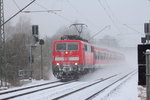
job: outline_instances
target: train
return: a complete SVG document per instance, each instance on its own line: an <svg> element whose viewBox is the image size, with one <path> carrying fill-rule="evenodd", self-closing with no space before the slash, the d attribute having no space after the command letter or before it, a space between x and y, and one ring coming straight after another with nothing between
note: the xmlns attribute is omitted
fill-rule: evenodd
<svg viewBox="0 0 150 100"><path fill-rule="evenodd" d="M53 42L53 49L52 53L53 53L52 63L52 67L53 75L58 79L64 80L65 79L74 79L78 78L82 75L84 74L95 70L97 65L104 65L113 63L124 59L124 55L120 53L112 51L106 49L100 48L91 43L90 43L86 40L81 38L80 36L74 35L66 35L62 37L61 38L61 39Z"/></svg>

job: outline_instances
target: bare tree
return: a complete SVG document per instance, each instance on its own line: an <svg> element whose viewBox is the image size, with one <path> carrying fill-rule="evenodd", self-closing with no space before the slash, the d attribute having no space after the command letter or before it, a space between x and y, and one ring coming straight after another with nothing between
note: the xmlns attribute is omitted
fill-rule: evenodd
<svg viewBox="0 0 150 100"><path fill-rule="evenodd" d="M21 17L19 21L16 25L16 26L11 25L11 23L9 23L6 25L6 29L5 29L7 34L6 37L7 35L6 46L6 66L5 70L6 72L4 73L7 73L6 77L9 82L13 85L18 85L19 83L19 78L18 74L19 70L25 69L28 65L29 54L29 50L27 44L29 44L31 37L31 28L30 19L24 18L25 19L24 20L22 20L20 20L24 17ZM24 21L25 20L26 19L26 21ZM21 30L20 28L21 26Z"/></svg>
<svg viewBox="0 0 150 100"><path fill-rule="evenodd" d="M11 83L16 84L11 81L16 81L16 83L19 79L18 74L19 70L25 69L28 65L28 58L29 52L26 46L26 40L25 38L29 37L24 34L16 34L14 35L13 35L12 39L8 41L7 40L6 47L7 48L6 51L7 56L6 54L7 65L6 63L7 67L6 70L8 74L8 79ZM14 79L16 80L11 80ZM14 78L11 78L12 77Z"/></svg>

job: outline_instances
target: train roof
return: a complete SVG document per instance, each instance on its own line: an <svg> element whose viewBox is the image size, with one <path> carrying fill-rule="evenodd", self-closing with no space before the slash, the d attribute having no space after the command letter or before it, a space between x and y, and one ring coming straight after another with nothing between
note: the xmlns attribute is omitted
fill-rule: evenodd
<svg viewBox="0 0 150 100"><path fill-rule="evenodd" d="M87 44L94 47L95 50L97 50L106 52L116 54L122 54L118 52L109 48L101 48L100 46L92 44L92 43L87 42L79 40L57 40L55 41L54 42L54 43L65 42L79 42L83 44ZM111 50L108 50L109 49Z"/></svg>
<svg viewBox="0 0 150 100"><path fill-rule="evenodd" d="M54 43L61 42L80 42L80 43L92 45L91 43L79 40L57 40L53 42L56 42Z"/></svg>
<svg viewBox="0 0 150 100"><path fill-rule="evenodd" d="M57 41L53 41L56 42L82 42L79 40L55 40Z"/></svg>

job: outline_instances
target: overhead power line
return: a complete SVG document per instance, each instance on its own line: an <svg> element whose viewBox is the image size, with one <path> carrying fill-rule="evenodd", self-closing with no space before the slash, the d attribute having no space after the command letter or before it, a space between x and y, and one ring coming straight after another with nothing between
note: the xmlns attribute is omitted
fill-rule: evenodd
<svg viewBox="0 0 150 100"><path fill-rule="evenodd" d="M92 39L100 33L106 29L111 27L112 26L108 25L106 26L95 34L91 37L88 39L91 40Z"/></svg>
<svg viewBox="0 0 150 100"><path fill-rule="evenodd" d="M103 5L101 1L102 0L98 0L99 3L104 10L106 14L112 22L116 28L119 32L120 33L121 33L120 29L119 29L114 20L111 16L107 10Z"/></svg>
<svg viewBox="0 0 150 100"><path fill-rule="evenodd" d="M0 28L2 26L12 19L20 13L29 6L37 0L34 0L32 1L23 8L20 10L15 14L7 20L2 24L1 23Z"/></svg>
<svg viewBox="0 0 150 100"><path fill-rule="evenodd" d="M44 11L23 11L23 13L30 13L41 12L45 12L52 13L67 21L72 23L73 22L69 19L56 13L55 11L62 11L60 10L52 10L54 11L50 10L42 5L36 2L35 3L35 4L44 9L46 10Z"/></svg>
<svg viewBox="0 0 150 100"><path fill-rule="evenodd" d="M84 18L84 20L85 20L95 26L99 28L101 28L99 26L94 23L92 22L94 21L89 20L81 11L80 9L80 11L68 0L66 0L69 5L77 12L75 13L79 13L77 14Z"/></svg>
<svg viewBox="0 0 150 100"><path fill-rule="evenodd" d="M117 17L117 15L116 17L113 11L108 3L108 1L106 0L104 0L108 9L112 16L112 17L116 19L116 22L117 20L119 24L120 22Z"/></svg>
<svg viewBox="0 0 150 100"><path fill-rule="evenodd" d="M52 13L56 11L62 11L60 10L41 10L37 11L21 11L24 13L29 13L36 12L34 13L38 12L36 13L41 12L48 12L48 13L52 12Z"/></svg>
<svg viewBox="0 0 150 100"><path fill-rule="evenodd" d="M13 0L14 3L19 10L21 10L18 4L17 4L15 0Z"/></svg>
<svg viewBox="0 0 150 100"><path fill-rule="evenodd" d="M142 34L144 33L140 32L126 24L122 24L131 30L141 34Z"/></svg>
<svg viewBox="0 0 150 100"><path fill-rule="evenodd" d="M104 10L106 14L113 23L114 23L114 21L111 16L103 5L101 1L102 0L98 0L99 3Z"/></svg>
<svg viewBox="0 0 150 100"><path fill-rule="evenodd" d="M46 10L49 10L47 8L36 2L34 2L35 4L42 8ZM30 1L31 1L32 0L30 0Z"/></svg>

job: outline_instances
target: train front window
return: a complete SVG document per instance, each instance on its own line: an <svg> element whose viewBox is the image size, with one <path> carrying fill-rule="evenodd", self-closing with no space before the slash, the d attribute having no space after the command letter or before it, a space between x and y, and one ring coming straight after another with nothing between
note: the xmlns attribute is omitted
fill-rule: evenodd
<svg viewBox="0 0 150 100"><path fill-rule="evenodd" d="M57 43L56 46L56 50L59 51L65 51L66 49L66 43Z"/></svg>
<svg viewBox="0 0 150 100"><path fill-rule="evenodd" d="M71 43L65 42L67 43L57 43L56 46L56 51L78 51L78 43Z"/></svg>
<svg viewBox="0 0 150 100"><path fill-rule="evenodd" d="M78 43L68 43L68 51L78 51Z"/></svg>

